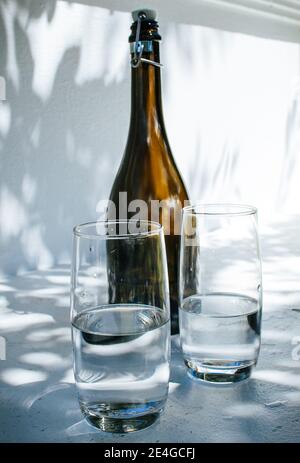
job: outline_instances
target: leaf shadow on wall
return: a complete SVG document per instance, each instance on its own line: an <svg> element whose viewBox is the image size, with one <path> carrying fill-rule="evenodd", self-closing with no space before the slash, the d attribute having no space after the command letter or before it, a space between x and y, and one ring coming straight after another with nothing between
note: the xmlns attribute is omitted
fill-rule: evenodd
<svg viewBox="0 0 300 463"><path fill-rule="evenodd" d="M39 267L48 267L60 261L68 260L70 255L72 228L76 223L97 219L96 206L98 200L107 197L113 176L119 164L124 147L128 122L128 101L123 97L129 95L129 80L123 76L117 81L105 79L105 75L76 84L75 78L82 52L79 46L72 46L66 50L57 68L50 96L44 100L33 89L35 66L27 33L29 23L45 14L50 24L54 14L56 1L41 2L39 10L32 2L28 2L28 18L24 28L16 18L13 24L14 51L8 48L13 43L5 34L3 51L0 56L0 69L5 70L9 59L8 54L15 53L17 65L18 86L11 78L7 78L7 101L2 103L7 122L0 135L0 164L1 174L0 197L2 256L1 271L9 273ZM0 16L0 30L5 31L4 16ZM99 61L103 55L99 49Z"/></svg>
<svg viewBox="0 0 300 463"><path fill-rule="evenodd" d="M44 0L38 3L32 1L16 2L26 20L13 16L12 29L7 28L7 15L0 15L0 30L3 34L3 50L0 56L0 74L4 74L7 68L7 102L1 103L0 132L0 166L1 172L0 199L0 236L1 256L0 271L11 273L28 269L41 268L69 261L71 250L71 230L75 223L97 219L96 205L99 200L107 197L124 149L129 121L130 70L127 47L123 58L128 67L123 66L117 78L109 78L107 40L99 49L99 54L90 57L94 61L98 59L104 61L104 71L93 77L80 82L76 80L83 53L81 44L68 44L55 71L55 77L49 98L42 98L35 89L37 64L35 60L30 26L41 20L46 21L41 28L43 32L52 25L58 11L58 4L73 7L81 3L97 7L112 17L104 36L114 38L120 45L128 41L115 16L115 11L128 11L137 6L137 2L98 1L56 2ZM203 154L205 149L201 143L202 127L197 132L197 139L187 153L176 146L176 133L169 132L172 148L175 156L182 164L186 163L186 179L193 199L215 199L214 192L219 192L219 198L229 200L238 197L243 201L243 193L239 173L243 161L238 144L221 142L217 154L211 159ZM187 67L192 60L191 43L180 26L181 9L174 9L168 21L165 6L161 9L166 18L165 35L171 34L183 60ZM214 65L213 44L209 40L209 35L201 35L204 65L213 73ZM231 42L223 31L215 31L215 46L218 51L218 60L230 50ZM288 184L295 158L289 157L288 162L289 168L281 181L284 187ZM91 8L83 28L88 32L92 24L90 15L98 8ZM168 92L172 79L171 72L166 72L164 90ZM195 13L193 25L200 22L198 5L188 10ZM17 64L14 77L11 68L15 54ZM175 115L178 121L189 118L182 112L181 116ZM39 79L49 80L49 76L39 73ZM1 2L6 7L13 3L9 0Z"/></svg>

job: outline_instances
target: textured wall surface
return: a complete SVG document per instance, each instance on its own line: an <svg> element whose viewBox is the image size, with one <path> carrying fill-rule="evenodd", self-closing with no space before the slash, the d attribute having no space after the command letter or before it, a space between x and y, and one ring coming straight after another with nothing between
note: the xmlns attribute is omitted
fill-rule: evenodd
<svg viewBox="0 0 300 463"><path fill-rule="evenodd" d="M127 39L130 23L130 11L140 3L135 1L28 1L0 0L0 75L6 78L6 101L0 102L0 272L5 273L19 273L24 270L45 267L70 261L71 232L73 224L95 219L97 202L107 197L124 149L129 121L130 71ZM145 2L158 9L163 37L162 60L165 66L163 73L163 92L166 124L174 155L193 199L209 202L220 201L253 203L259 207L261 220L274 213L297 214L300 194L300 98L299 59L300 21L239 10L237 14L223 7L226 2L189 1Z"/></svg>

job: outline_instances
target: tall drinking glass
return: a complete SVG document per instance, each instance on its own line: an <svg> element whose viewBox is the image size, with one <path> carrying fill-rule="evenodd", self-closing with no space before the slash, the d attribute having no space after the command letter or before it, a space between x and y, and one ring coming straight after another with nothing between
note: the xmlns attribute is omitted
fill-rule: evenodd
<svg viewBox="0 0 300 463"><path fill-rule="evenodd" d="M183 208L183 215L180 260L180 308L179 312L181 345L185 364L193 377L210 382L227 383L236 382L249 377L252 368L257 362L260 346L261 313L262 309L262 288L261 263L257 225L257 209L250 206L227 204L211 204L205 205L197 204Z"/></svg>
<svg viewBox="0 0 300 463"><path fill-rule="evenodd" d="M92 425L109 432L129 432L147 427L155 421L164 408L168 393L170 345L169 298L167 264L163 229L158 223L145 221L113 222L104 221L79 225L74 228L74 247L72 269L71 298L71 315L74 361L74 373L80 406L83 414Z"/></svg>

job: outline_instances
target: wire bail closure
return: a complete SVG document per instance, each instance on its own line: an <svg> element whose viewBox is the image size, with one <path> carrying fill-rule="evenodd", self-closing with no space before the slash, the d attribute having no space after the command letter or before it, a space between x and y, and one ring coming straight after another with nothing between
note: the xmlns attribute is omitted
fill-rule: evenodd
<svg viewBox="0 0 300 463"><path fill-rule="evenodd" d="M163 66L162 64L142 57L142 56L144 49L144 44L140 39L141 21L147 17L145 13L142 11L138 13L137 24L136 35L134 45L134 55L131 61L131 65L133 68L137 68L140 64L142 62L148 63L160 68L164 67Z"/></svg>

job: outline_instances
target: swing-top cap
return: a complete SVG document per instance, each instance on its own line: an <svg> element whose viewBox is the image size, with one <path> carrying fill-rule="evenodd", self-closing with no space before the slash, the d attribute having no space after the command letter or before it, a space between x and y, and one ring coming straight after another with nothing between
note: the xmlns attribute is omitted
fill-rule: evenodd
<svg viewBox="0 0 300 463"><path fill-rule="evenodd" d="M144 8L146 9L140 9L132 11L132 15L133 21L137 21L140 16L142 20L155 20L157 15L155 10Z"/></svg>

